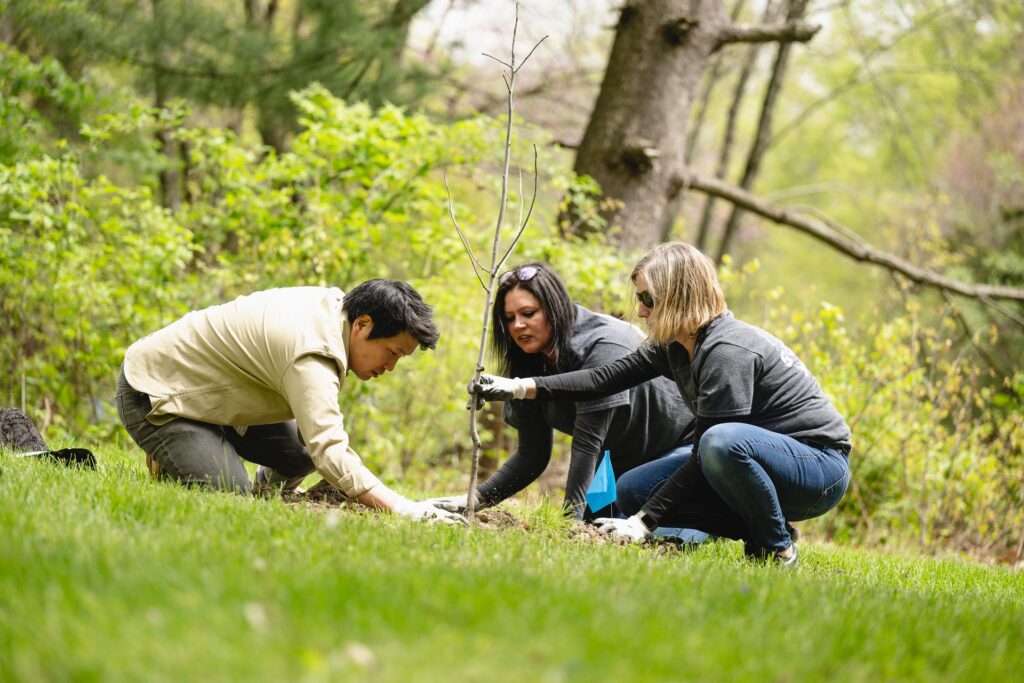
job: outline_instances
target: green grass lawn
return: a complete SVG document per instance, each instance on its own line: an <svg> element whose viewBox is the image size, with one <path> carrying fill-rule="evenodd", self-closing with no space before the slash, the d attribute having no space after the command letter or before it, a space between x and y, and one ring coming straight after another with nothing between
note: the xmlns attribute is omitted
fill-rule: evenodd
<svg viewBox="0 0 1024 683"><path fill-rule="evenodd" d="M803 568L792 574L745 562L738 542L717 542L688 553L666 555L644 548L610 546L572 540L552 508L527 512L530 531L438 527L371 514L317 510L280 502L201 492L149 480L137 455L112 448L98 452L100 471L79 471L0 453L0 681L488 681L739 681L1020 680L1024 667L1024 573L954 561L940 561L802 544Z"/></svg>

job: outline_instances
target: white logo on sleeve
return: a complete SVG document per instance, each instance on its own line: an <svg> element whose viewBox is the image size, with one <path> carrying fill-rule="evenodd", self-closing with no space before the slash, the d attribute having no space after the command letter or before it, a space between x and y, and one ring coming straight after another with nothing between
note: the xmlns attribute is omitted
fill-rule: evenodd
<svg viewBox="0 0 1024 683"><path fill-rule="evenodd" d="M805 375L810 376L810 373L797 356L787 347L780 341L776 339L780 354L780 360L785 367L790 368L796 367L799 370Z"/></svg>

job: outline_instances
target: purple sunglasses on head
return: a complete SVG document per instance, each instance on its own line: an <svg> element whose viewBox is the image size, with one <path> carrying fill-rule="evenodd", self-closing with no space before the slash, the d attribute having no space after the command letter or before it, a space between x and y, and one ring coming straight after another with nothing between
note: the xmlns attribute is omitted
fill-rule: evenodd
<svg viewBox="0 0 1024 683"><path fill-rule="evenodd" d="M506 272L499 277L499 284L504 285L511 281L514 276L519 282L525 282L531 280L540 272L538 267L533 266L522 266Z"/></svg>

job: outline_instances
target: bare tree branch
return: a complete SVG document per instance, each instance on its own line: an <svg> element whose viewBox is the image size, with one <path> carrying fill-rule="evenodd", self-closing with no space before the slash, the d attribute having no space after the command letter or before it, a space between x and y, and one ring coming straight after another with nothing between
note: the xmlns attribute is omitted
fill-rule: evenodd
<svg viewBox="0 0 1024 683"><path fill-rule="evenodd" d="M545 35L539 40L526 56L515 70L517 71L524 67L526 62L537 48L542 43L547 39L548 35Z"/></svg>
<svg viewBox="0 0 1024 683"><path fill-rule="evenodd" d="M791 42L808 42L821 29L820 25L802 21L790 21L786 23L753 25L735 24L728 25L721 30L716 37L716 50L727 44L736 43Z"/></svg>
<svg viewBox="0 0 1024 683"><path fill-rule="evenodd" d="M740 188L715 179L694 174L690 174L679 181L687 188L694 189L724 199L745 210L782 225L787 225L813 237L857 261L873 263L900 274L917 283L994 304L994 300L1004 300L1024 302L1024 289L1011 287L963 282L917 266L895 255L876 248L861 239L855 239L828 226L786 208L771 204ZM1004 314L1024 324L1024 320L1002 307Z"/></svg>
<svg viewBox="0 0 1024 683"><path fill-rule="evenodd" d="M493 56L488 53L480 53L484 56L489 58L510 69L513 68L509 64L498 58Z"/></svg>
<svg viewBox="0 0 1024 683"><path fill-rule="evenodd" d="M532 215L538 191L538 156L536 144L534 147L534 185L531 203L524 220L521 216L519 228L517 233L499 262L496 269L496 273L500 271L509 256L516 246ZM522 191L520 193L522 197Z"/></svg>
<svg viewBox="0 0 1024 683"><path fill-rule="evenodd" d="M475 255L464 233L459 225L455 215L453 203L446 173L443 172L443 178L448 198L449 212L458 235L466 251L470 258L474 273L483 288L487 291L487 287L480 274L480 270L486 270Z"/></svg>

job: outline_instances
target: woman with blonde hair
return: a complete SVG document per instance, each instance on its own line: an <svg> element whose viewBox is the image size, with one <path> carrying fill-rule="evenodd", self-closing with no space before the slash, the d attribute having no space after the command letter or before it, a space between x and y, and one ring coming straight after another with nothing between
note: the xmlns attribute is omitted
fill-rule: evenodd
<svg viewBox="0 0 1024 683"><path fill-rule="evenodd" d="M788 523L820 516L837 505L849 484L850 429L809 371L784 343L760 328L735 319L727 307L713 263L696 248L683 242L659 245L640 260L630 276L636 288L639 316L646 321L650 334L648 342L632 354L602 367L552 376L521 379L486 376L472 389L486 399L586 400L616 392L658 376L672 378L696 419L694 452L634 515L626 519L600 519L595 522L608 533L641 541L657 526L681 526L744 541L747 556L770 558L786 568L798 565L795 531Z"/></svg>

